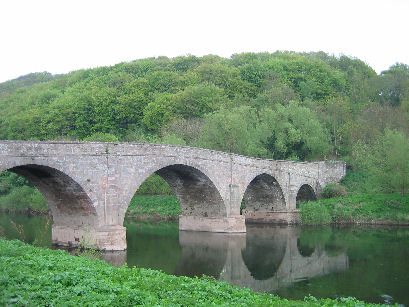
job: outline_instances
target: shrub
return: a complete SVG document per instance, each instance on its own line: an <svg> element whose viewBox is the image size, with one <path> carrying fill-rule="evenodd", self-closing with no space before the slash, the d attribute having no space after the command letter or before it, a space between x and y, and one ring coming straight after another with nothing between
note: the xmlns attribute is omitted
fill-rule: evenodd
<svg viewBox="0 0 409 307"><path fill-rule="evenodd" d="M169 185L163 178L158 175L154 173L144 181L136 192L136 194L141 195L173 195L173 191L171 187Z"/></svg>
<svg viewBox="0 0 409 307"><path fill-rule="evenodd" d="M322 192L322 197L324 198L328 198L345 197L347 194L345 187L337 183L330 183L326 185Z"/></svg>
<svg viewBox="0 0 409 307"><path fill-rule="evenodd" d="M300 205L301 217L301 223L304 224L309 224L313 225L320 224L329 224L331 221L331 216L328 210L325 205L319 202L308 202Z"/></svg>

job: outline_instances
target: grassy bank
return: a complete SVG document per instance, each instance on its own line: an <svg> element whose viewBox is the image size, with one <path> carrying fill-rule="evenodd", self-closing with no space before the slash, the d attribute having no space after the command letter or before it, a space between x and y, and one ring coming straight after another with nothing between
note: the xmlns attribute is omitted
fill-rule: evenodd
<svg viewBox="0 0 409 307"><path fill-rule="evenodd" d="M143 220L176 220L181 213L179 201L176 196L168 195L136 195L132 199L128 208L126 216Z"/></svg>
<svg viewBox="0 0 409 307"><path fill-rule="evenodd" d="M324 199L318 201L305 203L300 206L301 214L301 220L303 224L327 224L334 223L345 224L349 223L364 224L368 224L409 225L409 196L402 196L399 194L358 194L340 198Z"/></svg>
<svg viewBox="0 0 409 307"><path fill-rule="evenodd" d="M261 294L255 293L248 289L243 289L209 278L192 278L171 276L158 271L144 269L123 267L117 268L99 260L91 260L87 258L72 256L62 250L52 250L31 246L18 241L0 240L0 305L28 306L49 305L69 305L128 306L134 305L163 306L208 306L213 305L238 306L374 306L349 298L336 300L308 298L304 301L291 301L279 298L271 294Z"/></svg>

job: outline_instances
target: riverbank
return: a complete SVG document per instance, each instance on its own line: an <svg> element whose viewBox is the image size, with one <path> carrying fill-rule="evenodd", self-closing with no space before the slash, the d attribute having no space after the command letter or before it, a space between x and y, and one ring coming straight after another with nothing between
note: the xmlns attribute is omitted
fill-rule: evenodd
<svg viewBox="0 0 409 307"><path fill-rule="evenodd" d="M357 194L344 197L327 199L322 199L317 201L305 203L300 205L301 217L301 223L308 225L341 224L357 224L380 225L390 225L409 226L409 197L398 194Z"/></svg>
<svg viewBox="0 0 409 307"><path fill-rule="evenodd" d="M62 250L53 250L31 246L15 240L11 241L0 239L0 300L0 305L85 305L112 306L148 305L177 306L207 306L212 305L235 306L373 306L376 305L361 302L353 298L341 298L337 300L308 298L303 301L299 301L282 299L272 294L260 294L247 289L235 287L208 277L199 278L177 277L153 270L112 266L103 261L72 256Z"/></svg>
<svg viewBox="0 0 409 307"><path fill-rule="evenodd" d="M301 217L301 224L312 225L339 224L353 224L409 226L409 197L398 194L356 194L339 198L323 199L317 201L305 203L300 205ZM135 195L128 209L126 216L141 221L151 221L178 220L181 211L178 199L174 196Z"/></svg>
<svg viewBox="0 0 409 307"><path fill-rule="evenodd" d="M141 221L177 221L179 216L181 214L181 210L178 198L172 195L135 195L132 199L128 208L126 215L126 217L134 219Z"/></svg>

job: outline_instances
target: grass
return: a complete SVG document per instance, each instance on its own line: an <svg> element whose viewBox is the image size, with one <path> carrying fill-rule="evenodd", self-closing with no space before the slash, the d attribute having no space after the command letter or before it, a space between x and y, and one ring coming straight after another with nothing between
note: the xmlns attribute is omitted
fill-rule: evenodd
<svg viewBox="0 0 409 307"><path fill-rule="evenodd" d="M169 218L177 218L181 214L181 210L180 206L179 201L176 196L162 195L139 195L135 194L130 203L127 213L127 217L144 216L158 217Z"/></svg>
<svg viewBox="0 0 409 307"><path fill-rule="evenodd" d="M303 301L295 301L282 299L272 294L260 294L247 289L235 287L208 277L197 278L179 277L165 274L159 271L146 269L121 267L117 268L102 261L72 256L63 251L30 246L19 241L0 240L0 305L33 306L130 306L144 305L149 306L299 306L375 306L358 301L353 298L342 298L337 300L327 299L319 299L309 296Z"/></svg>
<svg viewBox="0 0 409 307"><path fill-rule="evenodd" d="M341 198L323 199L318 201L305 203L300 206L302 223L307 224L350 223L367 224L409 224L409 196L402 196L399 194L357 194Z"/></svg>

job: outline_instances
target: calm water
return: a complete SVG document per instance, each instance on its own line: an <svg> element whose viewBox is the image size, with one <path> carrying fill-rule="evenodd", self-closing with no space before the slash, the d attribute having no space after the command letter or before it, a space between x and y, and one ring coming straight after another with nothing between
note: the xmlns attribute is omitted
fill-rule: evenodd
<svg viewBox="0 0 409 307"><path fill-rule="evenodd" d="M102 257L107 261L115 265L121 265L126 262L130 266L158 269L170 274L192 276L209 275L232 284L264 292L273 292L283 297L300 299L309 294L318 297L354 296L365 301L383 303L391 300L409 306L409 228L385 227L297 227L247 226L247 233L241 235L187 232L179 232L177 223L146 224L126 220L128 251L106 253ZM51 220L46 216L30 217L23 215L10 215L2 214L0 218L0 236L8 238L18 238L27 242L51 247Z"/></svg>

